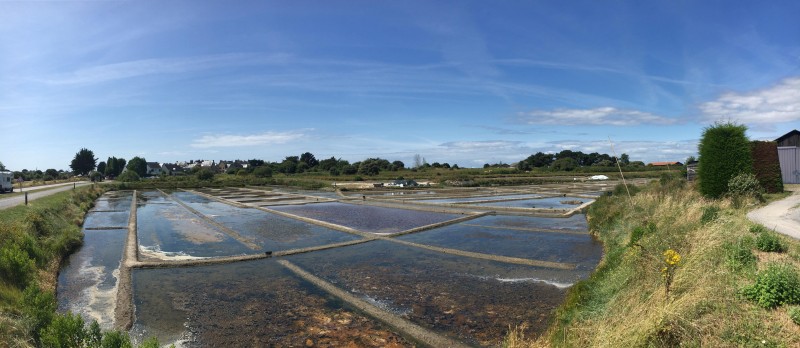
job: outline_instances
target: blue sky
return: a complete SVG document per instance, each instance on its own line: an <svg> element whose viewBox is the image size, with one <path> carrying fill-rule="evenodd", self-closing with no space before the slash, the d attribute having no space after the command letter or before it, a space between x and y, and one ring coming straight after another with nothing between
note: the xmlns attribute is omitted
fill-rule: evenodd
<svg viewBox="0 0 800 348"><path fill-rule="evenodd" d="M0 160L10 169L66 169L80 147L92 149L98 158L143 156L149 161L169 162L192 159L261 159L276 161L308 151L320 159L334 156L352 161L378 157L410 163L416 153L428 160L475 168L487 163L513 163L535 152L577 151L611 153L609 138L618 152L642 161L683 160L694 153L703 128L721 119L747 124L751 139L773 139L800 126L800 2L794 1L384 1L0 1Z"/></svg>

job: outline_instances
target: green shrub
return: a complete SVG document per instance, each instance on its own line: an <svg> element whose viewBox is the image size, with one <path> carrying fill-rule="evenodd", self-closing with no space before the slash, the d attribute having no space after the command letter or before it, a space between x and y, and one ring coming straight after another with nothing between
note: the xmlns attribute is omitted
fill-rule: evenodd
<svg viewBox="0 0 800 348"><path fill-rule="evenodd" d="M743 173L735 176L728 181L728 190L727 194L734 199L734 205L738 208L741 204L741 200L745 198L754 198L760 201L764 201L763 194L763 190L755 175L748 173Z"/></svg>
<svg viewBox="0 0 800 348"><path fill-rule="evenodd" d="M102 340L101 347L104 348L132 348L131 340L128 334L117 331L110 331L104 333Z"/></svg>
<svg viewBox="0 0 800 348"><path fill-rule="evenodd" d="M214 179L215 174L211 171L207 169L203 168L198 171L196 175L197 179L203 181L210 181Z"/></svg>
<svg viewBox="0 0 800 348"><path fill-rule="evenodd" d="M787 248L785 244L781 240L779 236L773 232L763 232L758 235L756 242L756 246L759 250L767 252L785 252Z"/></svg>
<svg viewBox="0 0 800 348"><path fill-rule="evenodd" d="M46 327L49 326L55 314L56 306L56 302L52 293L41 291L38 286L32 285L26 288L23 293L23 312L31 334L38 343L40 331Z"/></svg>
<svg viewBox="0 0 800 348"><path fill-rule="evenodd" d="M0 277L7 282L21 288L25 287L35 274L35 262L29 257L28 253L22 250L15 244L11 244L3 247L0 251Z"/></svg>
<svg viewBox="0 0 800 348"><path fill-rule="evenodd" d="M84 326L84 322L81 316L76 314L67 313L63 315L57 314L46 328L41 332L41 342L43 347L84 347L84 342L87 338L87 332Z"/></svg>
<svg viewBox="0 0 800 348"><path fill-rule="evenodd" d="M793 306L788 309L788 314L790 318L795 324L800 325L800 307L794 306Z"/></svg>
<svg viewBox="0 0 800 348"><path fill-rule="evenodd" d="M764 308L772 308L786 304L800 304L800 278L795 267L790 264L776 264L772 263L764 270L759 272L755 283L742 289L742 295L746 298L755 302L760 306Z"/></svg>
<svg viewBox="0 0 800 348"><path fill-rule="evenodd" d="M711 222L717 219L720 208L716 206L705 206L702 210L703 212L701 218L701 222L702 224L706 224Z"/></svg>
<svg viewBox="0 0 800 348"><path fill-rule="evenodd" d="M656 225L651 222L644 226L639 226L635 227L631 233L630 240L628 245L630 246L635 244L644 236L648 234L654 233L656 230Z"/></svg>
<svg viewBox="0 0 800 348"><path fill-rule="evenodd" d="M726 256L726 263L732 270L736 271L748 268L752 268L756 265L757 259L751 249L753 244L752 236L739 239L736 243L727 243L723 246Z"/></svg>
<svg viewBox="0 0 800 348"><path fill-rule="evenodd" d="M272 169L266 166L262 166L258 167L253 170L253 174L255 177L262 178L272 177L273 174Z"/></svg>
<svg viewBox="0 0 800 348"><path fill-rule="evenodd" d="M632 184L627 185L627 190L625 185L621 183L614 187L614 188L611 194L616 196L619 195L627 195L629 191L632 197L633 196L641 190L640 188Z"/></svg>
<svg viewBox="0 0 800 348"><path fill-rule="evenodd" d="M117 177L118 182L119 181L126 182L135 182L140 180L140 176L134 171L130 170L127 170Z"/></svg>
<svg viewBox="0 0 800 348"><path fill-rule="evenodd" d="M731 123L717 123L704 129L699 146L700 159L698 167L699 183L700 192L707 197L718 198L726 193L730 179L741 173L748 173L752 171L752 161L750 143L745 133L747 126Z"/></svg>
<svg viewBox="0 0 800 348"><path fill-rule="evenodd" d="M764 226L759 224L755 224L750 226L749 230L751 233L758 234L764 232L768 232L769 230L765 227Z"/></svg>

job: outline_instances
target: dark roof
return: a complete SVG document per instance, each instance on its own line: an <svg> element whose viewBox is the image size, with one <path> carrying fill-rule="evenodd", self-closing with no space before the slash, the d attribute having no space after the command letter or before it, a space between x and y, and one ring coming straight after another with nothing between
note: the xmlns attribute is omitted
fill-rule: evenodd
<svg viewBox="0 0 800 348"><path fill-rule="evenodd" d="M158 164L160 163L154 162L147 162L147 167L149 168L156 169L156 168L160 169L161 167L162 166Z"/></svg>
<svg viewBox="0 0 800 348"><path fill-rule="evenodd" d="M799 131L795 129L787 133L780 137L775 140L776 143L779 143L788 138L794 135L800 135L800 131Z"/></svg>

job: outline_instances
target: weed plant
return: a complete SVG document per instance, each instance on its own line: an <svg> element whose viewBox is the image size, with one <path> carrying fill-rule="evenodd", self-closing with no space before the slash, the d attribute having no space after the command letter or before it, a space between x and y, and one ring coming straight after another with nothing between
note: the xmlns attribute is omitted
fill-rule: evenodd
<svg viewBox="0 0 800 348"><path fill-rule="evenodd" d="M800 325L800 307L796 306L793 306L788 309L787 313L792 321L797 325Z"/></svg>
<svg viewBox="0 0 800 348"><path fill-rule="evenodd" d="M756 240L756 245L757 249L766 252L784 252L787 250L787 246L783 243L781 239L775 232L770 231L760 232Z"/></svg>
<svg viewBox="0 0 800 348"><path fill-rule="evenodd" d="M755 303L764 308L774 308L781 305L790 304L800 304L800 276L796 267L790 264L780 264L774 263L769 265L765 270L761 271L757 274L756 282L749 286L744 287L741 292L744 297L755 302Z"/></svg>

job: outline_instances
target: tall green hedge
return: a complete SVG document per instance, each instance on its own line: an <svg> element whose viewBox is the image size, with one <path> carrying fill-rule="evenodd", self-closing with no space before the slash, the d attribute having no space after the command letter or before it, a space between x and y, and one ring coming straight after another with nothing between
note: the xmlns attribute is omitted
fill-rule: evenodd
<svg viewBox="0 0 800 348"><path fill-rule="evenodd" d="M745 133L748 128L743 125L728 122L724 123L717 123L704 129L699 146L700 161L698 166L699 186L700 192L707 197L718 198L726 193L728 184L731 178L739 174L752 172L752 161L750 143Z"/></svg>
<svg viewBox="0 0 800 348"><path fill-rule="evenodd" d="M772 193L783 192L783 185L781 171L777 149L777 144L772 141L753 141L751 144L751 150L753 161L753 172L761 185L767 193Z"/></svg>

